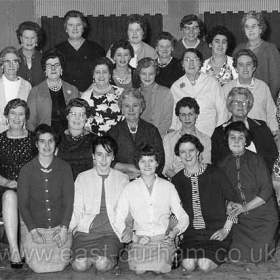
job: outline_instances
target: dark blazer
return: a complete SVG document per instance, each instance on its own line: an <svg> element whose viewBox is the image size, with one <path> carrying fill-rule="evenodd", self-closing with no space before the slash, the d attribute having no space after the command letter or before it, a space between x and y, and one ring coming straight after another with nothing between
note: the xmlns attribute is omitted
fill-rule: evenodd
<svg viewBox="0 0 280 280"><path fill-rule="evenodd" d="M162 139L157 128L153 125L139 118L138 129L136 135L136 140L135 143L129 131L126 120L124 120L111 128L108 133L112 137L115 139L118 145L118 152L115 158L114 164L118 163L125 163L134 164L134 156L137 146L138 146L145 142L153 146L156 150L159 155L158 170L158 174L161 174L164 166L164 150L163 146Z"/></svg>
<svg viewBox="0 0 280 280"><path fill-rule="evenodd" d="M40 124L46 124L51 125L52 101L47 82L46 80L37 86L32 88L29 95L27 100L27 104L30 110L30 117L27 122L27 129L34 131L36 127ZM63 93L66 105L72 99L81 96L77 88L63 81L62 82Z"/></svg>
<svg viewBox="0 0 280 280"><path fill-rule="evenodd" d="M278 150L272 134L265 121L248 118L247 119L249 126L249 130L252 136L252 140L256 148L257 153L261 155L264 159L269 169L270 173L272 173L273 165L278 156ZM211 138L212 142L212 146L211 155L212 164L217 166L221 160L225 158L230 152L230 150L227 145L224 141L224 131L227 125L231 123L232 119L231 118L228 122L221 125L215 129L213 134Z"/></svg>

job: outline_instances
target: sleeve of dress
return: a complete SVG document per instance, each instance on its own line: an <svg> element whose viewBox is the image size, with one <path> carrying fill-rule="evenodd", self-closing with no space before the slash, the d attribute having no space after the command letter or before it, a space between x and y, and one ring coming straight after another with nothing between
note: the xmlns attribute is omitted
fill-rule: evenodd
<svg viewBox="0 0 280 280"><path fill-rule="evenodd" d="M129 202L127 188L129 188L129 185L127 185L123 190L121 194L117 205L116 212L115 221L114 225L116 229L118 234L117 235L121 237L124 229L125 229L126 226L125 221L126 223L126 219L129 213Z"/></svg>
<svg viewBox="0 0 280 280"><path fill-rule="evenodd" d="M82 97L81 96L81 95L78 89L74 86L73 87L73 92L74 98Z"/></svg>
<svg viewBox="0 0 280 280"><path fill-rule="evenodd" d="M62 195L63 211L61 221L61 225L64 225L68 227L70 222L73 211L74 195L74 187L73 176L70 165L66 163L64 163L63 174L61 174L61 178L56 178L59 180L63 180L62 185Z"/></svg>
<svg viewBox="0 0 280 280"><path fill-rule="evenodd" d="M171 209L172 213L174 213L178 221L178 224L174 227L180 230L179 234L183 233L187 228L189 225L189 217L188 215L182 207L181 205L181 201L177 192L174 185L173 187L172 185L171 192Z"/></svg>
<svg viewBox="0 0 280 280"><path fill-rule="evenodd" d="M30 111L30 115L29 119L28 119L26 124L26 128L31 131L34 131L37 126L37 92L36 87L34 88L32 88L28 96L27 103L28 107Z"/></svg>
<svg viewBox="0 0 280 280"><path fill-rule="evenodd" d="M236 202L238 201L236 194L236 193L227 176L221 169L217 169L220 171L218 171L219 173L215 175L216 179L220 182L217 182L222 186L223 192L223 194L226 200Z"/></svg>
<svg viewBox="0 0 280 280"><path fill-rule="evenodd" d="M31 177L32 172L36 172L35 170L31 171L29 167L29 165L24 165L26 166L23 166L20 172L18 179L17 193L18 201L19 211L22 218L29 231L29 232L33 229L37 227L32 214L30 207L30 190L31 186L30 183L32 179L32 175Z"/></svg>
<svg viewBox="0 0 280 280"><path fill-rule="evenodd" d="M268 69L269 85L274 102L275 101L276 101L278 93L280 86L280 56L279 52L277 48L274 44L270 44L269 47L268 49L267 47L268 55L267 53L268 63Z"/></svg>
<svg viewBox="0 0 280 280"><path fill-rule="evenodd" d="M158 128L159 131L162 136L163 137L166 133L168 129L169 129L171 125L173 112L174 102L173 96L171 94L170 90L167 88L165 88L163 93L162 94L162 95L164 98L163 118Z"/></svg>
<svg viewBox="0 0 280 280"><path fill-rule="evenodd" d="M171 94L173 98L173 103L172 116L172 120L171 124L170 129L176 130L180 128L179 121L178 117L176 116L175 111L176 104L178 101L177 95L176 91L178 90L176 86L177 85L174 82L170 89Z"/></svg>
<svg viewBox="0 0 280 280"><path fill-rule="evenodd" d="M228 120L229 115L228 111L226 107L226 101L225 94L219 83L220 82L217 82L214 88L213 94L214 92L215 94L215 99L217 115L217 120L216 127L224 123Z"/></svg>
<svg viewBox="0 0 280 280"><path fill-rule="evenodd" d="M154 141L154 146L159 156L159 163L158 170L157 168L159 174L161 174L163 170L165 162L165 157L163 145L162 139L158 130L155 126L154 129L150 132L152 132L152 136Z"/></svg>
<svg viewBox="0 0 280 280"><path fill-rule="evenodd" d="M262 157L257 155L254 166L255 177L255 181L258 185L257 186L259 190L259 192L255 195L263 199L265 202L269 200L273 194L273 189L271 176L265 163Z"/></svg>
<svg viewBox="0 0 280 280"><path fill-rule="evenodd" d="M206 145L205 143L203 154L203 163L211 163L211 152L212 146L211 139L209 138L207 138Z"/></svg>
<svg viewBox="0 0 280 280"><path fill-rule="evenodd" d="M83 196L83 191L84 185L82 173L81 175L80 173L75 181L75 186L74 203L74 207L72 216L69 228L70 228L72 232L78 225L84 214L84 208L85 210Z"/></svg>
<svg viewBox="0 0 280 280"><path fill-rule="evenodd" d="M276 106L272 97L272 93L270 91L269 87L265 85L265 92L261 93L266 96L266 106L267 120L267 124L269 127L271 131L276 131L279 129L278 126L278 122L276 116L277 110ZM280 73L279 74L280 76ZM279 78L280 80L280 77Z"/></svg>
<svg viewBox="0 0 280 280"><path fill-rule="evenodd" d="M174 151L172 150L170 138L170 134L168 134L164 136L163 140L163 144L165 155L165 164L163 169L163 173L164 175L166 171L170 169L172 169L172 163L173 155Z"/></svg>

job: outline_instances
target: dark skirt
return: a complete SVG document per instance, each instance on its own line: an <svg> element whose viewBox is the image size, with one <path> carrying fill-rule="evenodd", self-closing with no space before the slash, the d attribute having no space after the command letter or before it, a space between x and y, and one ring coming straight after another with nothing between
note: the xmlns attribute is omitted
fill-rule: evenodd
<svg viewBox="0 0 280 280"><path fill-rule="evenodd" d="M224 261L230 246L231 242L231 234L229 234L225 240L221 241L214 240L210 240L210 238L215 231L207 229L201 229L199 230L188 230L184 233L184 237L182 241L181 247L183 254L183 259L198 259L205 258L209 259L218 265L221 265Z"/></svg>
<svg viewBox="0 0 280 280"><path fill-rule="evenodd" d="M103 256L109 259L114 263L117 263L117 258L121 249L123 248L123 244L119 240L116 234L112 233L106 234L107 233L102 234L98 234L90 231L89 233L79 232L75 232L72 248L72 260L80 258L98 258L98 256Z"/></svg>

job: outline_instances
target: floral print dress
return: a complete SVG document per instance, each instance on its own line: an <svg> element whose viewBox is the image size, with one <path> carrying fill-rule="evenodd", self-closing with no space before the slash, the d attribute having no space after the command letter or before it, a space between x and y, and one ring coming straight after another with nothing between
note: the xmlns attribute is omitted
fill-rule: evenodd
<svg viewBox="0 0 280 280"><path fill-rule="evenodd" d="M86 128L87 128L94 133L99 136L103 135L113 126L124 119L124 118L118 105L118 99L123 89L116 87L112 86L107 93L100 95L94 95L95 91L94 88L89 98L87 100L91 108L91 115L88 120L86 124Z"/></svg>

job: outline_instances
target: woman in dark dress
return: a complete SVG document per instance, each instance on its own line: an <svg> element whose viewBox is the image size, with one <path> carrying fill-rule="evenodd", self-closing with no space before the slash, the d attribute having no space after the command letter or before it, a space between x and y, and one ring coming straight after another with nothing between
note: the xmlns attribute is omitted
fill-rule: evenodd
<svg viewBox="0 0 280 280"><path fill-rule="evenodd" d="M238 203L232 204L231 214L238 215L238 223L233 226L233 237L231 247L229 254L229 259L233 261L259 262L268 260L275 251L275 234L278 227L278 217L271 178L269 171L263 159L260 155L245 149L245 145L250 145L250 134L243 121L237 121L228 125L225 132L229 148L231 152L219 165L227 175L238 197Z"/></svg>
<svg viewBox="0 0 280 280"><path fill-rule="evenodd" d="M90 107L86 100L79 98L75 98L70 100L66 108L67 112L68 128L61 135L60 142L58 148L57 156L69 163L72 169L74 181L78 175L78 174L89 169L93 168L92 147L92 142L96 137L96 135L85 129L85 126L87 119L90 115Z"/></svg>
<svg viewBox="0 0 280 280"><path fill-rule="evenodd" d="M177 142L174 149L177 156L180 156L185 168L179 172L172 178L172 182L176 187L184 209L189 216L190 222L188 229L184 232L181 247L183 254L182 267L189 271L193 271L197 267L201 270L207 272L216 268L223 263L230 246L232 237L231 228L235 218L231 216L226 216L226 201L235 201L236 199L234 191L229 182L225 174L219 169L209 164L204 164L200 162L199 157L204 148L197 137L189 134L185 134Z"/></svg>
<svg viewBox="0 0 280 280"><path fill-rule="evenodd" d="M45 72L47 79L37 86L32 88L27 101L30 111L30 118L27 123L27 128L33 131L40 124L47 124L56 128L58 132L63 133L67 129L66 106L70 100L80 96L78 89L76 87L65 82L61 78L66 61L62 53L55 49L52 49L44 53L41 63L41 67Z"/></svg>
<svg viewBox="0 0 280 280"><path fill-rule="evenodd" d="M24 128L25 123L28 119L30 114L26 101L17 98L9 101L4 110L4 114L7 120L9 127L10 128L0 134L0 197L2 197L3 218L5 231L8 239L10 250L10 259L12 268L22 268L21 256L23 252L19 253L18 242L18 213L17 182L19 173L22 166L34 157L36 150L32 140L32 133Z"/></svg>
<svg viewBox="0 0 280 280"><path fill-rule="evenodd" d="M80 92L84 91L91 85L92 81L92 76L93 64L95 60L101 57L105 57L105 51L98 43L87 40L83 36L88 26L86 19L83 13L75 10L71 10L66 13L64 17L64 26L65 30L69 37L68 40L61 43L56 46L59 51L63 53L66 59L66 65L65 70L63 74L63 79L67 82L77 87Z"/></svg>

